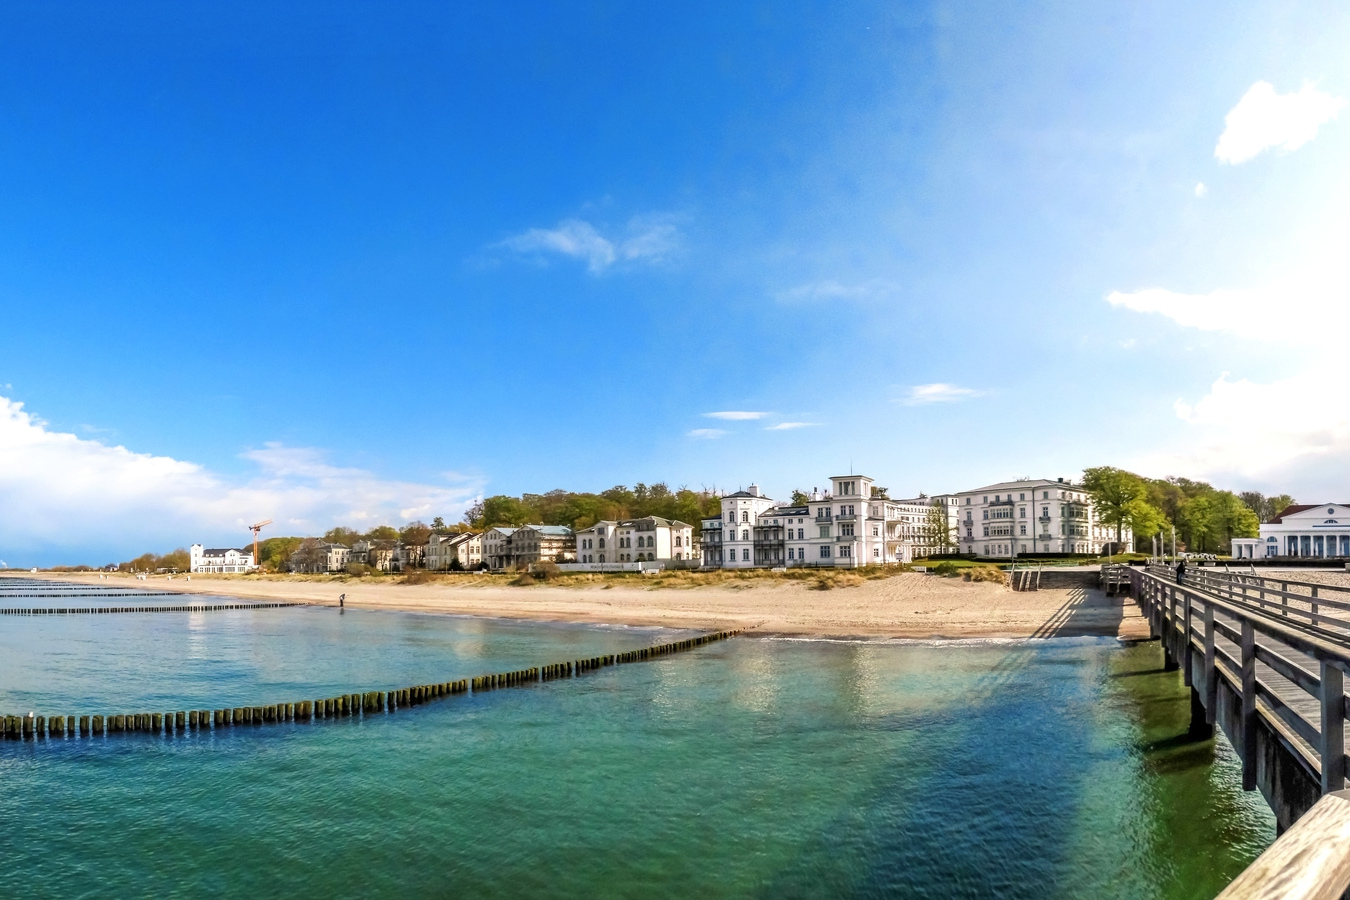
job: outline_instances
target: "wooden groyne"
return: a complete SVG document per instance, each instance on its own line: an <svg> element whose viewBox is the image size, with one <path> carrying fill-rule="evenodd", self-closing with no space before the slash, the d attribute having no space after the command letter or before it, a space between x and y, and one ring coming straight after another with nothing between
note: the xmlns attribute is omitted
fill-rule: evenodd
<svg viewBox="0 0 1350 900"><path fill-rule="evenodd" d="M289 602L270 603L205 604L183 605L131 606L96 607L28 608L0 608L0 615L63 615L168 612L206 612L249 609L266 609L308 606L312 604Z"/></svg>
<svg viewBox="0 0 1350 900"><path fill-rule="evenodd" d="M265 705L177 711L89 715L0 715L4 739L34 739L87 738L129 733L168 735L231 728L386 714L442 698L506 688L527 686L563 678L574 678L609 666L648 661L694 649L741 634L740 629L713 633L617 654L590 657L495 674L381 691L367 691L326 698Z"/></svg>

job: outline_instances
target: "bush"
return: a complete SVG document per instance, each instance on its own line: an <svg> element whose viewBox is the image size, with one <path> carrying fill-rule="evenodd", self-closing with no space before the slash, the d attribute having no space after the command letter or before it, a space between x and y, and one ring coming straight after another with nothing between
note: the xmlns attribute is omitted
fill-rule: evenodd
<svg viewBox="0 0 1350 900"><path fill-rule="evenodd" d="M418 584L428 583L434 580L431 574L425 570L421 569L414 569L405 573L400 583L413 585Z"/></svg>
<svg viewBox="0 0 1350 900"><path fill-rule="evenodd" d="M530 586L537 583L534 577L528 572L522 572L514 579L509 584L516 586Z"/></svg>
<svg viewBox="0 0 1350 900"><path fill-rule="evenodd" d="M557 578L560 574L560 570L558 566L555 562L549 560L545 560L535 564L532 568L530 573L534 579L544 581L549 581Z"/></svg>
<svg viewBox="0 0 1350 900"><path fill-rule="evenodd" d="M929 570L931 573L944 577L956 577L961 573L962 567L951 561L944 561Z"/></svg>
<svg viewBox="0 0 1350 900"><path fill-rule="evenodd" d="M990 582L1002 584L1006 582L1006 574L996 566L988 565L978 565L967 568L964 574L965 580L972 582Z"/></svg>
<svg viewBox="0 0 1350 900"><path fill-rule="evenodd" d="M346 574L354 576L362 577L370 575L372 570L369 565L360 563L349 563L345 568Z"/></svg>

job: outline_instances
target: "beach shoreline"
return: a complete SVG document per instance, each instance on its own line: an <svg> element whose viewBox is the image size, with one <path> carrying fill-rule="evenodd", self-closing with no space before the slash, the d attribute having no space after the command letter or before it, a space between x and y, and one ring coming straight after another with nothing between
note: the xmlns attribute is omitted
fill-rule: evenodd
<svg viewBox="0 0 1350 900"><path fill-rule="evenodd" d="M453 584L445 582L406 584L393 580L303 580L197 575L136 581L127 576L84 573L40 573L41 579L107 586L115 584L155 591L337 606L341 594L349 608L488 617L549 622L666 627L707 631L737 629L758 636L925 640L1004 639L1099 636L1131 640L1147 639L1149 628L1130 597L1108 597L1094 587L1017 592L1001 585L905 572L824 590L804 581L767 579L738 584L649 589L638 583L600 580L587 586Z"/></svg>

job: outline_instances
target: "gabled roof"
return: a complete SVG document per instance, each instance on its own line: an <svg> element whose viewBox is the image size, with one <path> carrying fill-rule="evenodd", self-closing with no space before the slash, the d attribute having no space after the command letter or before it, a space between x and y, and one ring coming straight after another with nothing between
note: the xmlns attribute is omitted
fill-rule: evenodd
<svg viewBox="0 0 1350 900"><path fill-rule="evenodd" d="M971 494L985 492L1000 492L1019 489L1026 489L1033 486L1047 486L1065 489L1070 489L1080 492L1086 490L1080 485L1075 485L1066 481L1062 482L1048 479L1032 479L1025 481L1016 481L1003 482L958 492L960 494Z"/></svg>
<svg viewBox="0 0 1350 900"><path fill-rule="evenodd" d="M1350 504L1344 504L1332 502L1320 504L1294 504L1287 507L1274 517L1269 524L1282 524L1282 518L1288 516L1293 516L1310 510L1334 506L1350 507Z"/></svg>
<svg viewBox="0 0 1350 900"><path fill-rule="evenodd" d="M725 495L720 499L739 498L744 498L764 500L771 500L767 496L760 494L755 494L745 491L738 491L734 493Z"/></svg>
<svg viewBox="0 0 1350 900"><path fill-rule="evenodd" d="M495 526L487 530L498 532L506 536L509 536L519 529L515 527L499 526Z"/></svg>
<svg viewBox="0 0 1350 900"><path fill-rule="evenodd" d="M522 526L520 530L532 530L544 535L557 536L571 536L574 532L569 526L549 525L536 525L531 524Z"/></svg>
<svg viewBox="0 0 1350 900"><path fill-rule="evenodd" d="M251 551L243 549L233 548L207 548L202 551L202 555L222 556L230 552L234 552L238 553L251 555Z"/></svg>

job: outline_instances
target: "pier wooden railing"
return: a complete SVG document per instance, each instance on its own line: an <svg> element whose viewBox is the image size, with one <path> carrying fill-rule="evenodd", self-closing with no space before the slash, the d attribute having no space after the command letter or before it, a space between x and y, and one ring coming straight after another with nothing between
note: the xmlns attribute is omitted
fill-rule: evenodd
<svg viewBox="0 0 1350 900"><path fill-rule="evenodd" d="M1350 592L1309 583L1189 569L1178 585L1173 567L1151 566L1146 570L1128 569L1132 589L1155 635L1161 640L1167 667L1180 668L1192 694L1192 716L1202 715L1207 726L1221 725L1242 761L1243 788L1262 790L1285 834L1227 890L1224 897L1341 897L1350 879L1350 795L1342 795L1347 776L1345 729L1348 712L1345 677L1350 670L1350 614Z"/></svg>

